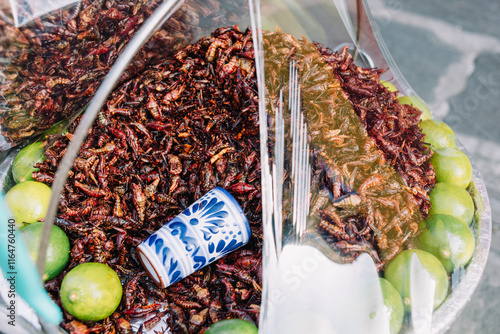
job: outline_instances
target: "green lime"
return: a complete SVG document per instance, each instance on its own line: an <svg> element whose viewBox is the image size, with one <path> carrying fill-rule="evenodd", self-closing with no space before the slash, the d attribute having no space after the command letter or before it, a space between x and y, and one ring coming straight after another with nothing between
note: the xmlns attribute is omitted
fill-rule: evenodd
<svg viewBox="0 0 500 334"><path fill-rule="evenodd" d="M222 320L213 324L208 330L203 333L207 334L257 334L258 330L256 326L250 322L240 319L225 319L227 320Z"/></svg>
<svg viewBox="0 0 500 334"><path fill-rule="evenodd" d="M35 163L41 162L45 159L44 155L43 146L43 142L35 142L25 147L19 151L14 160L12 166L12 172L13 178L16 183L33 180L31 176L33 171L37 171L40 169L34 167Z"/></svg>
<svg viewBox="0 0 500 334"><path fill-rule="evenodd" d="M437 182L445 182L457 185L465 189L470 183L472 179L472 167L470 161L466 155L456 148L452 147L445 147L440 149L435 149L430 161L434 168L436 173L436 178Z"/></svg>
<svg viewBox="0 0 500 334"><path fill-rule="evenodd" d="M466 223L461 220L449 215L437 214L438 215L429 216L426 220L427 229L422 232L415 241L417 247L434 255L443 263L448 272L452 272L457 267L464 267L469 261L473 254L475 246L475 240L472 232Z"/></svg>
<svg viewBox="0 0 500 334"><path fill-rule="evenodd" d="M5 198L7 204L15 218L17 226L20 228L24 226L23 224L29 224L34 223L45 217L49 204L51 193L50 187L41 182L31 181L26 181L17 184L8 191Z"/></svg>
<svg viewBox="0 0 500 334"><path fill-rule="evenodd" d="M393 84L387 81L381 81L381 84L386 87L389 92L397 92L398 90Z"/></svg>
<svg viewBox="0 0 500 334"><path fill-rule="evenodd" d="M442 182L437 182L429 194L431 204L431 208L428 215L443 214L454 216L468 224L471 224L474 213L474 203L469 193L461 187L453 184Z"/></svg>
<svg viewBox="0 0 500 334"><path fill-rule="evenodd" d="M420 122L419 126L425 135L424 142L431 144L431 149L439 149L445 147L456 147L456 140L455 135L452 129L445 123L441 121L432 119L428 119Z"/></svg>
<svg viewBox="0 0 500 334"><path fill-rule="evenodd" d="M444 300L447 296L449 284L446 270L440 261L433 254L417 249L405 250L398 254L387 266L385 270L385 277L401 294L405 306L409 311L411 308L411 292L410 284L412 283L410 278L411 270L411 263L412 255L416 254L425 271L429 278L433 279L436 283L435 287L433 304L434 308L438 307ZM413 283L419 285L428 282L425 280Z"/></svg>
<svg viewBox="0 0 500 334"><path fill-rule="evenodd" d="M60 290L60 296L63 307L72 315L76 318L86 321L96 321L104 319L111 315L119 305L122 297L122 288L120 280L116 272L106 265L101 263L93 262L78 265L67 273L62 282Z"/></svg>
<svg viewBox="0 0 500 334"><path fill-rule="evenodd" d="M67 263L69 258L70 245L69 240L64 231L56 225L52 225L45 261L45 269L43 279L45 281L49 280L55 277L63 270ZM34 223L22 228L20 232L29 251L35 263L37 260L43 226L43 222L38 223Z"/></svg>
<svg viewBox="0 0 500 334"><path fill-rule="evenodd" d="M390 282L383 278L380 278L380 284L385 306L387 307L387 311L389 319L390 329L390 334L395 334L399 333L402 325L405 312L403 302L401 296L398 291L394 288Z"/></svg>
<svg viewBox="0 0 500 334"><path fill-rule="evenodd" d="M410 95L408 96L403 96L398 98L400 103L402 104L411 105L416 108L420 110L422 113L420 117L421 120L431 119L432 118L432 114L429 108L425 102L420 98L417 96Z"/></svg>

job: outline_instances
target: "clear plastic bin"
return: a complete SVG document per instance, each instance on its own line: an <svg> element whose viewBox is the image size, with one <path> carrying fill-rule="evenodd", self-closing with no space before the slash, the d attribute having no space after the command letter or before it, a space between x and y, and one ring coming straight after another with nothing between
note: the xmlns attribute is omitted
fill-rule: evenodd
<svg viewBox="0 0 500 334"><path fill-rule="evenodd" d="M107 18L96 22L81 12L91 7L88 1L81 1L51 15L32 19L10 16L3 3L2 36L2 91L10 92L2 100L2 130L0 174L3 192L7 193L14 184L11 174L11 165L20 148L33 141L46 139L47 133L62 133L70 126L74 135L71 140L77 144L69 150L68 162L60 164L69 169L88 130L94 122L102 122L102 114L97 115L115 87L119 87L149 66L161 65L166 57L210 34L217 28L238 25L242 31L251 27L255 48L260 120L273 120L268 124L277 124L276 114L268 112L266 104L271 100L267 83L273 76L264 70L268 59L264 56L270 45L264 45L260 29L274 32L277 26L284 33L313 42L321 43L326 47L339 52L348 45L358 66L385 69L380 80L390 80L402 95L416 95L397 68L375 26L366 1L343 0L333 1L228 1L160 1L138 2L128 17L114 10L114 2L102 3L101 14ZM262 332L275 333L275 323L285 320L289 325L294 321L275 308L273 297L279 287L280 257L276 255L289 242L290 222L275 213L281 199L275 190L280 188L272 180L277 175L271 163L277 160L274 150L267 151L266 141L276 142L274 129L261 124L260 133L262 177L262 200L264 239L262 266L262 299L260 322ZM470 298L480 279L485 266L491 239L491 212L484 182L473 163L473 180L468 189L476 206L472 227L476 243L474 255L466 267L449 278L450 291L442 305L437 308L422 326L434 333L444 333ZM20 86L19 77L25 79L29 74L24 72L15 76L12 67L19 63L34 67L32 62L23 63L24 57L36 59L37 52L53 57L58 48L67 65L72 60L64 40L76 37L76 50L84 50L91 61L88 72L64 76L66 72L51 72L39 82L21 88L32 95L17 96L11 90ZM53 333L63 330L52 325L42 315L39 319L35 312L27 312L27 322L18 313L19 332L40 333ZM375 294L363 304L327 296L334 301L332 308L370 311L374 301L380 301L379 287L365 288ZM53 114L26 112L19 106L19 99L32 106L38 106L37 101L62 105ZM55 216L58 205L58 193L63 187L67 171L55 175L52 200L49 215ZM312 311L321 301L312 297L297 308L320 326L324 320ZM343 259L327 243L314 246L335 260ZM61 27L68 28L75 17L88 25L85 29L64 32ZM338 328L349 328L359 315L351 311ZM409 322L411 315L407 315L402 333L418 332ZM97 35L110 34L102 46L95 42ZM138 330L144 319L138 318L131 322L133 330ZM306 203L314 194L308 194L293 201ZM77 58L78 71L85 67L85 60ZM33 285L41 289L41 279L32 277ZM371 270L366 276L378 280L377 271ZM389 333L387 325L379 325L379 332ZM71 85L77 80L89 84L84 88L80 85ZM291 163L299 169L306 165L304 158L299 164ZM58 102L56 94L63 94L68 99ZM369 258L360 257L369 266L374 266ZM307 143L314 144L314 139L301 141L305 148ZM324 324L323 331L333 330L327 324L330 319ZM290 79L287 72L284 78L275 78L286 82ZM76 129L74 121L79 116L80 126ZM39 305L32 305L37 312L42 312ZM226 313L231 317L238 317L237 313ZM301 293L300 284L296 290L298 297ZM283 172L292 172L287 165ZM345 276L338 270L338 279ZM307 190L308 184L304 180L303 187ZM22 25L17 28L13 26L14 22ZM88 39L88 45L79 42ZM464 147L458 143L460 150L464 152ZM285 225L277 224L282 218ZM2 294L5 303L10 301ZM25 37L19 38L19 30ZM288 62L284 54L282 62ZM166 312L165 319L172 317ZM287 106L286 97L282 105ZM300 324L294 329L300 331Z"/></svg>

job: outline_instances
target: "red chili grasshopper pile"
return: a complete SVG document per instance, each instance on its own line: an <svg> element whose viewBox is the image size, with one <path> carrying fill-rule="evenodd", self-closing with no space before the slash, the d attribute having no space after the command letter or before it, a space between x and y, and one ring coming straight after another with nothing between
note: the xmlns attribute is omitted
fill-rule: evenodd
<svg viewBox="0 0 500 334"><path fill-rule="evenodd" d="M262 276L261 257L262 243L258 100L252 39L250 31L241 32L236 26L218 30L124 83L113 92L92 128L73 165L60 201L56 224L66 231L72 246L69 265L61 275L46 283L46 288L55 300L59 302L58 291L65 273L80 263L92 261L105 263L117 272L124 286L124 296L115 314L101 322L84 324L65 312L63 325L69 332L127 332L133 318L145 318L140 331L146 331L166 318L165 327L176 333L197 333L221 319L238 317L257 323L260 309ZM329 102L314 100L308 117L322 119L310 131L322 136L329 145L314 147L316 183L323 191L313 197L313 208L320 218L318 228L324 232L328 241L351 260L363 252L369 252L380 267L408 244L416 231L413 218L428 206L428 199L413 196L427 191L433 184L431 176L426 183L419 182L433 173L416 122L420 112L412 107L399 105L394 94L388 92L378 81L380 71L361 69L355 66L346 50L337 54L279 32L265 35L267 58L281 60L276 73L288 69L289 58L296 59L310 76L303 87L305 100L318 89L326 89L341 108L338 115L320 106ZM248 245L166 289L157 288L144 271L137 257L136 246L197 199L215 186L223 187L233 194L242 206L251 225L252 237ZM72 136L71 129L63 136L52 136L45 148L46 161L37 165L40 171L33 174L34 179L50 185L59 162ZM408 185L404 167L413 162L414 156L418 167L412 170L420 179ZM416 138L399 147L394 135L396 131L417 134ZM361 163L353 164L359 153L366 158ZM323 71L316 71L315 63L323 63ZM343 154L334 155L331 147L335 147ZM324 191L330 191L334 200L329 200Z"/></svg>

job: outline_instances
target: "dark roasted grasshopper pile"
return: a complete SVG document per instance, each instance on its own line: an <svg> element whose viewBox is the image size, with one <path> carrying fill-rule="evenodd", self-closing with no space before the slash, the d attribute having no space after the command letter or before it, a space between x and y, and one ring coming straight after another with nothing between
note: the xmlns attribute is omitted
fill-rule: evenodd
<svg viewBox="0 0 500 334"><path fill-rule="evenodd" d="M121 84L112 94L89 133L73 165L60 201L56 224L67 232L72 246L69 265L60 276L46 283L46 288L56 301L60 284L66 272L80 263L91 261L106 263L117 272L125 287L122 302L113 316L97 323L82 323L65 312L63 325L69 332L128 332L133 319L145 319L139 331L147 331L161 322L174 333L199 333L218 320L237 317L257 323L260 309L262 276L261 256L262 242L258 99L252 35L233 26L219 29ZM399 105L395 96L377 82L381 71L357 68L346 49L337 54L279 31L264 34L265 58L271 62L265 71L275 71L265 78L272 107L278 90L287 84L280 79L288 71L289 61L294 59L300 69L304 106L310 126L308 130L312 143L313 190L311 216L317 217L317 228L331 245L351 261L363 252L369 253L380 268L400 251L411 246L411 239L417 232L417 223L428 207L427 192L434 183L432 166L427 161L430 155L416 124L420 112L412 107ZM159 289L145 273L137 257L136 246L197 199L216 185L227 189L240 202L251 225L252 237L248 245L166 289ZM45 148L45 161L36 165L41 170L33 174L33 179L50 184L75 129L73 124L64 135L51 135ZM416 133L416 137L399 146L397 133Z"/></svg>
<svg viewBox="0 0 500 334"><path fill-rule="evenodd" d="M69 265L59 277L47 283L46 287L55 299L62 279L67 271L80 263L94 261L105 263L117 272L124 285L123 299L115 315L101 323L83 325L65 312L64 327L71 331L84 328L91 332L111 332L124 326L134 318L147 318L140 330L148 331L167 313L168 328L177 333L197 333L220 319L237 316L257 323L259 313L262 279L260 267L262 243L260 197L260 173L258 103L251 33L231 27L221 29L176 53L173 57L145 71L136 77L125 82L113 92L92 128L74 163L59 204L59 211L55 223L66 231L72 246ZM250 244L166 289L157 288L144 271L137 257L136 246L197 199L217 185L230 191L241 205L251 225L252 235ZM33 174L34 179L50 184L54 173L72 135L71 127L68 133L51 138L45 150L46 161L37 165L40 171ZM167 303L166 311L160 308Z"/></svg>

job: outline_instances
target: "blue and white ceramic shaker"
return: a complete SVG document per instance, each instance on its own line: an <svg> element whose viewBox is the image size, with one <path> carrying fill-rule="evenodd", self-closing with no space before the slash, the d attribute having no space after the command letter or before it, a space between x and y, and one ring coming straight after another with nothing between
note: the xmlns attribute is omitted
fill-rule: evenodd
<svg viewBox="0 0 500 334"><path fill-rule="evenodd" d="M225 190L217 187L207 193L139 245L137 249L141 262L155 283L163 288L175 283L196 271L244 245L249 241L251 235L249 223L242 209L234 197Z"/></svg>

